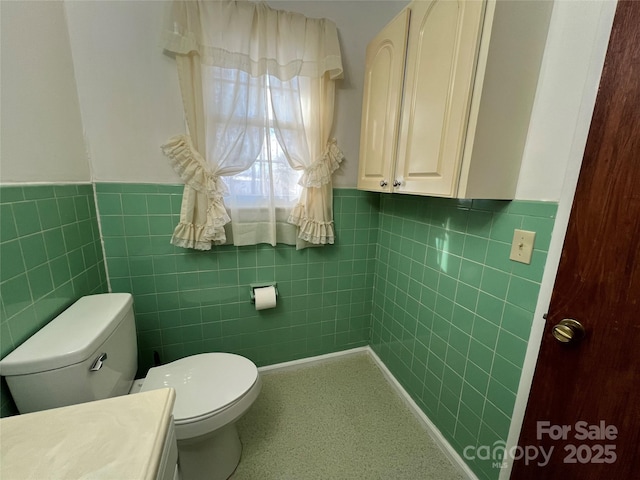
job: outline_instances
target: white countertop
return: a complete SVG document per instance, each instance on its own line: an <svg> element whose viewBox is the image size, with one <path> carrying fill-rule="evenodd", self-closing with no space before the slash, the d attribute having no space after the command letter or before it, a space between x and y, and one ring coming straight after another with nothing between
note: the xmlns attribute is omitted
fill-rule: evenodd
<svg viewBox="0 0 640 480"><path fill-rule="evenodd" d="M54 479L107 479L112 480L155 479L157 474L166 434L170 425L175 396L175 390L167 388L16 416L0 419L0 476L1 480Z"/></svg>

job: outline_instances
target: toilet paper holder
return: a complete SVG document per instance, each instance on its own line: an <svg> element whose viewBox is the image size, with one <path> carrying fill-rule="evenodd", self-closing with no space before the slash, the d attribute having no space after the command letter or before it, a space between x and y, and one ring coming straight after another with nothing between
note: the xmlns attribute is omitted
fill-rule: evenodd
<svg viewBox="0 0 640 480"><path fill-rule="evenodd" d="M277 283L275 282L267 282L265 283L254 283L250 284L250 300L252 304L255 304L255 289L273 286L275 289L276 298L278 298L279 294L277 287Z"/></svg>

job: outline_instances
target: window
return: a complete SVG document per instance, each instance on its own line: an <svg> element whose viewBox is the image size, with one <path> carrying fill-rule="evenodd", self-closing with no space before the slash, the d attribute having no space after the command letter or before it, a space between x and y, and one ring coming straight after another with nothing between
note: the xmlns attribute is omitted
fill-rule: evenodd
<svg viewBox="0 0 640 480"><path fill-rule="evenodd" d="M162 148L186 184L180 223L174 232L172 243L189 248L207 249L227 241L224 226L231 221L234 245L285 242L302 247L308 242L320 244L333 243L331 172L338 168L343 156L329 135L333 119L334 81L343 75L335 23L324 19L310 19L298 14L272 9L264 3L190 1L173 3L165 32L165 49L175 54L189 134L175 136Z"/></svg>
<svg viewBox="0 0 640 480"><path fill-rule="evenodd" d="M271 101L277 101L283 96L270 93L282 83L271 80L267 77L264 84L266 101L263 112L252 112L255 116L254 125L263 130L261 141L262 147L254 163L246 170L235 175L225 178L225 182L229 188L229 202L235 202L239 208L256 208L273 203L276 208L286 211L287 218L291 209L302 193L302 188L298 183L302 173L293 169L287 160L286 155L278 140L274 126L275 116ZM291 137L297 135L297 129L294 119L288 118L280 122L280 127L286 131L284 137Z"/></svg>

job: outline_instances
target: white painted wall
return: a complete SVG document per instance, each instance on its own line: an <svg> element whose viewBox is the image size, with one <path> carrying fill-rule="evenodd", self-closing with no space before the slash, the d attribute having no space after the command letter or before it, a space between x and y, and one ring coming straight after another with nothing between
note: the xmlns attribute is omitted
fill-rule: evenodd
<svg viewBox="0 0 640 480"><path fill-rule="evenodd" d="M66 1L65 3L81 107L95 181L179 183L179 179L161 153L160 146L171 136L185 131L175 62L163 54L159 39L164 12L165 2L145 1Z"/></svg>
<svg viewBox="0 0 640 480"><path fill-rule="evenodd" d="M175 65L172 59L163 55L159 40L165 6L164 1L67 1L66 8L82 113L91 153L91 160L95 181L181 183L169 165L158 147L171 136L184 131L182 108ZM269 2L275 7L303 13L310 16L327 17L335 21L339 31L345 74L337 89L335 135L346 157L339 172L334 176L334 187L356 187L364 66L364 54L367 43L389 20L407 4L407 0L367 1L295 1Z"/></svg>
<svg viewBox="0 0 640 480"><path fill-rule="evenodd" d="M174 61L162 53L159 38L166 2L141 0L113 1L74 1L64 1L65 18L60 2L2 2L2 160L0 178L3 182L54 181L87 181L90 177L82 135L84 127L93 181L180 183L158 147L171 136L184 130L182 108ZM516 198L559 201L576 123L583 99L582 93L590 49L583 39L594 28L587 18L593 2L582 0L560 0L555 9L522 167ZM398 12L407 4L407 0L285 0L275 1L271 5L313 16L325 16L337 22L346 76L337 89L335 135L347 158L333 181L336 187L356 186L365 47L370 39ZM565 15L566 5L571 5L572 16Z"/></svg>
<svg viewBox="0 0 640 480"><path fill-rule="evenodd" d="M603 40L596 37L598 17L601 5L599 1L560 0L555 3L535 101L516 194L516 199L548 200L557 201L562 197L563 184L581 108L584 101L583 94L586 83L592 80L589 70L595 42Z"/></svg>
<svg viewBox="0 0 640 480"><path fill-rule="evenodd" d="M90 172L84 147L82 125L64 9L62 1L7 2L0 3L1 33L0 161L0 180L3 184L41 182L86 182L91 180Z"/></svg>

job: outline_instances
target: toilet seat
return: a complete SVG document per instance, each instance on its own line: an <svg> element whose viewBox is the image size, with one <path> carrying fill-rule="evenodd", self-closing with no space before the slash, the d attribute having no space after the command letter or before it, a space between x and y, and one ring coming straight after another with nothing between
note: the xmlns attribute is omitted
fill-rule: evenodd
<svg viewBox="0 0 640 480"><path fill-rule="evenodd" d="M176 398L173 413L178 438L189 438L206 433L234 420L246 411L244 404L253 402L259 393L261 384L256 366L250 360L238 355L226 353L208 353L189 356L161 366L150 368L140 391L169 387L176 389Z"/></svg>

